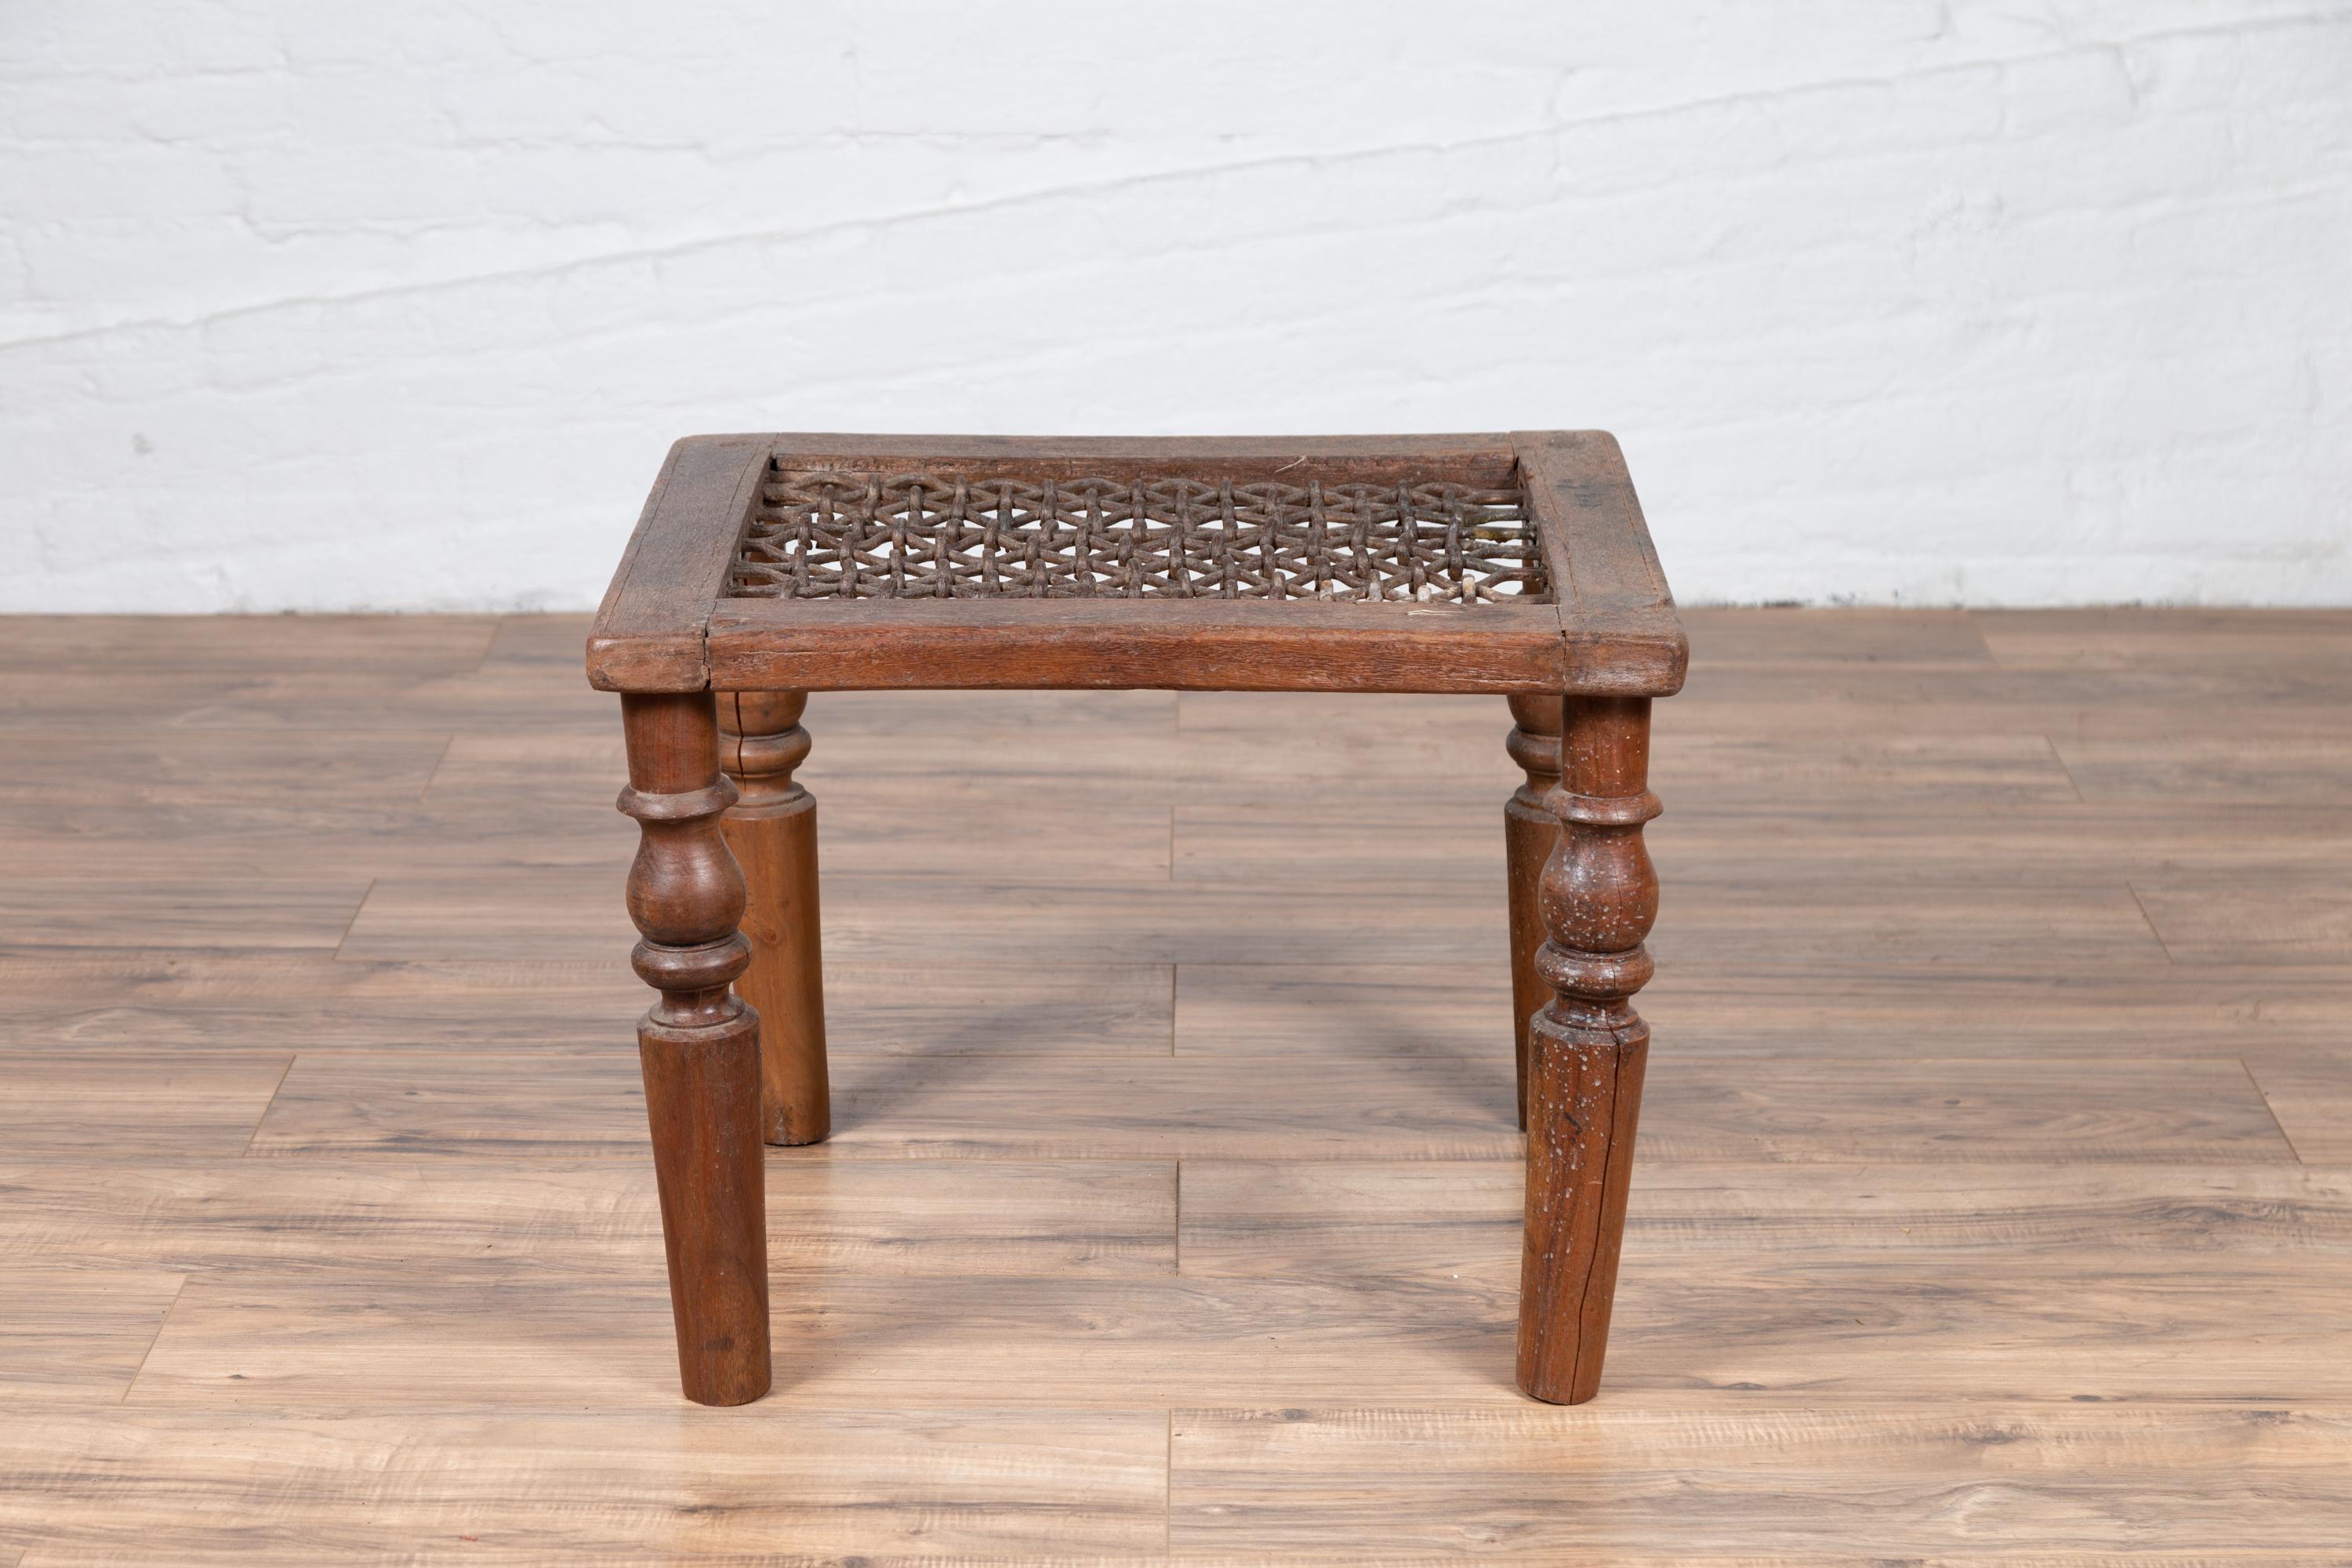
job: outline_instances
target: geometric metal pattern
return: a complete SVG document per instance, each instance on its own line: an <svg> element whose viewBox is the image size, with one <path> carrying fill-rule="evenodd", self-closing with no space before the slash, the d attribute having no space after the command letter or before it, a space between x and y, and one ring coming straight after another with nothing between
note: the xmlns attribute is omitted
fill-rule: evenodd
<svg viewBox="0 0 2352 1568"><path fill-rule="evenodd" d="M1478 489L1446 480L1374 484L1300 475L1292 481L1207 475L1134 479L969 478L949 473L876 474L771 467L760 508L730 568L730 596L807 598L1150 597L1453 603L1549 602L1551 596L1522 488Z"/></svg>

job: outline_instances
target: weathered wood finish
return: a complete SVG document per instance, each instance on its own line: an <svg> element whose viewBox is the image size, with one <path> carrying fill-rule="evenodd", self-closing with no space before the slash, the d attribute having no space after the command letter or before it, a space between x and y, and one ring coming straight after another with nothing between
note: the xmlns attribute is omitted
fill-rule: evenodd
<svg viewBox="0 0 2352 1568"><path fill-rule="evenodd" d="M1517 1122L1531 1134L1520 1383L1546 1400L1589 1398L1600 1373L1647 1031L1625 1004L1648 973L1641 944L1656 897L1638 829L1656 805L1643 790L1648 700L1681 687L1688 649L1615 440L1599 432L1492 436L1155 441L810 436L696 437L675 447L588 641L591 682L631 693L696 693L657 705L629 696L632 770L666 780L661 794L640 783L622 803L647 826L631 906L646 936L638 968L668 998L647 1023L646 1081L661 1163L681 1352L689 1394L710 1403L754 1397L766 1386L764 1295L754 1307L740 1274L756 1239L758 1184L742 1174L740 1038L761 1031L760 1122L769 1142L814 1143L830 1131L818 920L814 802L793 779L810 745L799 721L810 689L980 688L1506 694L1517 721L1509 747L1527 778L1506 809ZM1168 473L1275 481L1303 469L1324 479L1506 488L1522 496L1543 569L1517 568L1528 593L1455 602L1101 595L1083 573L1064 596L731 596L729 567L778 461L794 471L1140 480ZM714 788L704 757L717 738L708 688L723 691L724 768L740 788ZM729 805L723 834L751 874L749 952L734 927L747 907L740 875L708 824ZM684 903L648 924L639 884ZM744 1342L757 1319L761 1348L756 1372ZM747 1007L728 989L748 963ZM957 583L944 557L931 563L940 587Z"/></svg>
<svg viewBox="0 0 2352 1568"><path fill-rule="evenodd" d="M740 600L719 601L709 620L710 679L724 689L888 689L1038 688L1501 693L1559 691L1569 680L1558 612L1552 605L1419 605L1308 601L1192 600ZM1652 688L1663 679L1644 675L1630 684Z"/></svg>
<svg viewBox="0 0 2352 1568"><path fill-rule="evenodd" d="M705 439L768 439L777 456L795 466L906 471L945 467L979 476L1029 471L1069 479L1104 473L1116 478L1185 471L1209 460L1245 479L1277 478L1307 463L1343 471L1352 479L1382 483L1437 470L1485 484L1507 479L1518 458L1515 437L1506 432L1428 435L1181 437L1016 437L789 433L768 437L730 437Z"/></svg>
<svg viewBox="0 0 2352 1568"><path fill-rule="evenodd" d="M800 721L808 700L805 691L722 693L718 700L722 766L740 795L721 820L727 841L747 877L749 899L743 930L751 943L751 962L736 988L759 1015L761 1044L761 1118L768 1143L802 1146L824 1141L830 1130L818 890L816 802L794 777L812 743Z"/></svg>
<svg viewBox="0 0 2352 1568"><path fill-rule="evenodd" d="M1617 445L1605 433L1530 432L1513 435L1148 439L800 435L693 437L675 447L588 640L591 681L607 690L1041 688L1669 695L1681 687L1688 655ZM1277 479L1305 465L1370 483L1413 477L1491 485L1521 475L1555 584L1552 602L1458 605L1325 602L1029 600L835 601L723 597L728 561L749 524L771 457L795 466L875 471L952 468L968 475L1134 478L1211 468L1239 477Z"/></svg>
<svg viewBox="0 0 2352 1568"><path fill-rule="evenodd" d="M1652 976L1654 965L1642 943L1657 914L1658 883L1643 841L1643 826L1660 813L1657 797L1647 790L1649 700L1571 697L1562 706L1559 789L1551 797L1562 827L1541 879L1540 908L1549 935L1535 962L1555 998L1530 1022L1524 1102L1528 1163L1518 1351L1518 1384L1534 1397L1556 1404L1591 1399L1600 1384L1624 1220L1649 1033L1629 1000Z"/></svg>
<svg viewBox="0 0 2352 1568"><path fill-rule="evenodd" d="M592 686L613 691L696 691L709 687L704 630L738 541L749 524L768 460L769 441L758 437L698 437L674 444L603 602L587 642L586 667Z"/></svg>
<svg viewBox="0 0 2352 1568"><path fill-rule="evenodd" d="M1568 672L1562 689L1589 694L1667 696L1680 689L1687 668L1688 645L1618 444L1612 435L1596 431L1522 432L1514 437L1532 510L1538 523L1559 605Z"/></svg>
<svg viewBox="0 0 2352 1568"><path fill-rule="evenodd" d="M1514 724L1506 747L1526 776L1505 805L1505 836L1518 1125L1527 1128L1528 1030L1533 1015L1551 1000L1553 994L1536 969L1536 957L1547 936L1538 902L1541 874L1559 838L1559 819L1548 797L1559 784L1561 702L1556 695L1509 698Z"/></svg>
<svg viewBox="0 0 2352 1568"><path fill-rule="evenodd" d="M771 1384L758 1016L730 989L751 959L749 944L737 928L746 907L746 885L718 824L737 793L719 769L715 706L709 693L624 695L630 781L617 805L641 826L641 843L626 883L628 912L643 936L631 957L636 973L661 994L638 1027L640 1058L659 1188L681 1377L687 1396L705 1405L737 1405L759 1398Z"/></svg>

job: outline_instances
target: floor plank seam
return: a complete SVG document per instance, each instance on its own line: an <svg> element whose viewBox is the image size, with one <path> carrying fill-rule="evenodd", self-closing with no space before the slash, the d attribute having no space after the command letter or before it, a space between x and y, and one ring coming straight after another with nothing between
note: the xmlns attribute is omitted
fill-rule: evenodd
<svg viewBox="0 0 2352 1568"><path fill-rule="evenodd" d="M2241 1056L2239 1062L2254 1091L2261 1100L2282 1140L2287 1146L2298 1164L2307 1164L2279 1117L2251 1063Z"/></svg>
<svg viewBox="0 0 2352 1568"><path fill-rule="evenodd" d="M417 805L426 804L430 790L441 768L446 761L457 737L453 733L445 742L416 797Z"/></svg>
<svg viewBox="0 0 2352 1568"><path fill-rule="evenodd" d="M473 671L478 674L487 673L489 669L488 661L497 647L499 637L509 623L516 617L509 615L492 614L489 617L489 628Z"/></svg>
<svg viewBox="0 0 2352 1568"><path fill-rule="evenodd" d="M2046 732L2040 736L2062 774L2065 777L2077 803L2088 805L2088 801L2072 770L2066 763L2063 753L2057 746L2054 739Z"/></svg>
<svg viewBox="0 0 2352 1568"><path fill-rule="evenodd" d="M2135 883L2127 881L2126 887L2148 930L2165 954L2167 963L2179 967L2179 963L2147 910L2145 900Z"/></svg>
<svg viewBox="0 0 2352 1568"><path fill-rule="evenodd" d="M379 879L371 877L346 925L329 957L340 960L343 949L378 884Z"/></svg>
<svg viewBox="0 0 2352 1568"><path fill-rule="evenodd" d="M251 1157L260 1132L298 1058L298 1053L289 1053L286 1064L255 1122L240 1157Z"/></svg>
<svg viewBox="0 0 2352 1568"><path fill-rule="evenodd" d="M126 1382L118 1404L127 1405L129 1398L168 1324L168 1320L179 1302L191 1276L184 1274L179 1279L163 1313L159 1317L155 1331L131 1377Z"/></svg>

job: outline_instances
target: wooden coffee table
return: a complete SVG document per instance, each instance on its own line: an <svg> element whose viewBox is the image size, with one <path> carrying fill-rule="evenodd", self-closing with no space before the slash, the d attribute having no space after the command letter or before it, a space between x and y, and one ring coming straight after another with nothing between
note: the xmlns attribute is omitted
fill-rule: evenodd
<svg viewBox="0 0 2352 1568"><path fill-rule="evenodd" d="M1680 689L1687 649L1616 442L1601 432L1441 437L1179 440L805 436L694 437L671 448L586 646L591 683L621 695L630 778L618 801L643 834L626 887L636 973L660 994L638 1029L685 1393L704 1405L744 1404L771 1386L762 1143L814 1143L828 1134L814 802L793 776L811 747L800 720L810 690L971 688L1480 693L1507 697L1515 721L1507 745L1527 780L1504 808L1521 1124L1529 1132L1517 1382L1537 1399L1578 1403L1597 1391L1610 1315L1649 1031L1629 1003L1648 979L1657 886L1641 833L1661 807L1646 786L1650 700Z"/></svg>

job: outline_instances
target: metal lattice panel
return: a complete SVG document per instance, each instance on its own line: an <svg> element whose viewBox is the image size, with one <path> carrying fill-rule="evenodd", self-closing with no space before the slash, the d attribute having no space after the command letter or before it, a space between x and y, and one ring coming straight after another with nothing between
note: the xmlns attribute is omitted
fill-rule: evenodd
<svg viewBox="0 0 2352 1568"><path fill-rule="evenodd" d="M988 597L1163 597L1475 603L1549 600L1535 530L1521 489L1481 489L1455 482L1325 483L1181 477L1057 479L776 469L769 473L761 507L733 563L729 591L733 596L889 598Z"/></svg>

